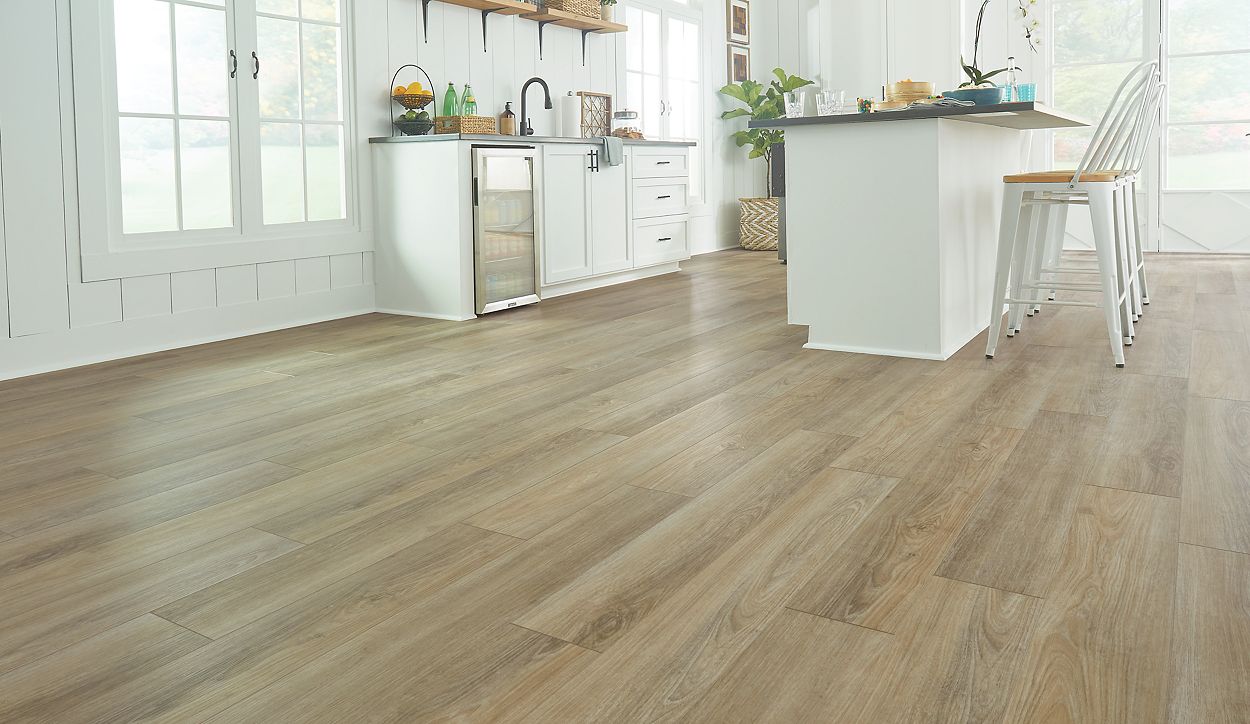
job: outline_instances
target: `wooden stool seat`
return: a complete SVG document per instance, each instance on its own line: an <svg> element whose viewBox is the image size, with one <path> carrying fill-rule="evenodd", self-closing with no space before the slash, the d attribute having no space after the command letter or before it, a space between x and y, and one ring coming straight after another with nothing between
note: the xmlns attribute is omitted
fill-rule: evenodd
<svg viewBox="0 0 1250 724"><path fill-rule="evenodd" d="M1008 175L1003 178L1005 183L1066 183L1072 180L1076 170L1059 170L1053 171L1036 172ZM1082 173L1080 181L1085 182L1114 182L1123 172L1111 170L1103 171L1087 171Z"/></svg>

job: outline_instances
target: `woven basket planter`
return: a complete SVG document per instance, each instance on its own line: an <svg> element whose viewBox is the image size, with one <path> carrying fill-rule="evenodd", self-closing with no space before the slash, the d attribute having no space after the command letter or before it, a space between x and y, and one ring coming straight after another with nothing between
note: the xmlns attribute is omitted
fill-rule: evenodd
<svg viewBox="0 0 1250 724"><path fill-rule="evenodd" d="M779 220L780 198L739 198L741 210L740 223L740 241L742 248L749 250L769 251L778 249L779 239Z"/></svg>
<svg viewBox="0 0 1250 724"><path fill-rule="evenodd" d="M489 116L440 116L435 118L435 133L440 134L454 133L469 134L496 134L496 118Z"/></svg>
<svg viewBox="0 0 1250 724"><path fill-rule="evenodd" d="M555 9L591 18L600 19L601 15L601 6L599 0L547 0L546 7Z"/></svg>

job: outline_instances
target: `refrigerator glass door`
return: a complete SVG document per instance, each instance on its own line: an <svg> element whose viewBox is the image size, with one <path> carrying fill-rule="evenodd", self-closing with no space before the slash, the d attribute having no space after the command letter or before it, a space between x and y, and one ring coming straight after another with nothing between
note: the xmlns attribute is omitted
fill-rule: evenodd
<svg viewBox="0 0 1250 724"><path fill-rule="evenodd" d="M478 314L493 312L539 301L535 228L534 149L502 149L476 148L474 152L476 305Z"/></svg>

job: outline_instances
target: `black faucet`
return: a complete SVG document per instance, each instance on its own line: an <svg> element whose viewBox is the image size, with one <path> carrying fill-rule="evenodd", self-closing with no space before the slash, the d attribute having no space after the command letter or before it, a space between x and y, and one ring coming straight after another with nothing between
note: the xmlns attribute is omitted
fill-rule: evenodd
<svg viewBox="0 0 1250 724"><path fill-rule="evenodd" d="M521 91L521 117L520 136L529 136L534 135L534 131L532 121L527 114L527 91L532 84L537 83L542 87L544 94L544 109L551 110L553 106L548 85L544 80L538 77L533 77L525 82Z"/></svg>

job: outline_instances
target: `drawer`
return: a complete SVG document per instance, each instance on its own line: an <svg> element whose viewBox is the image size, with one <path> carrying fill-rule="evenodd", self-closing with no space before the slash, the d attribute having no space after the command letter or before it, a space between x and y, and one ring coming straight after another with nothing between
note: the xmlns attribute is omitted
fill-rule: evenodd
<svg viewBox="0 0 1250 724"><path fill-rule="evenodd" d="M668 262L683 260L689 258L688 231L689 223L688 219L683 218L678 220L646 221L636 223L634 236L635 266L639 267Z"/></svg>
<svg viewBox="0 0 1250 724"><path fill-rule="evenodd" d="M633 193L633 214L635 218L646 218L682 214L688 212L688 183L683 180L656 184L652 182L635 182Z"/></svg>
<svg viewBox="0 0 1250 724"><path fill-rule="evenodd" d="M689 175L688 155L685 151L662 154L635 152L633 154L632 173L635 178L649 178L680 177Z"/></svg>

